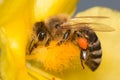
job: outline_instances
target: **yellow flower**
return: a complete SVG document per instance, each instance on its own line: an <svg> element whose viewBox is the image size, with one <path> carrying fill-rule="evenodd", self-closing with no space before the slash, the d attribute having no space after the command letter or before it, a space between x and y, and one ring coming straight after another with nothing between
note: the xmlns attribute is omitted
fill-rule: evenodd
<svg viewBox="0 0 120 80"><path fill-rule="evenodd" d="M97 32L98 36L99 37L102 44L103 55L102 62L99 68L95 72L91 72L86 66L84 70L83 71L79 60L80 49L71 43L68 42L67 45L55 46L53 46L55 41L54 41L49 45L50 49L48 50L44 47L42 47L39 51L37 47L33 53L37 53L35 52L41 53L34 56L26 56L26 50L28 39L30 38L31 32L32 29L35 22L38 21L44 20L50 16L61 13L71 14L72 15L75 9L76 4L77 0L72 1L70 0L60 0L62 1L54 0L37 0L35 1L19 0L11 2L11 0L7 0L9 1L3 1L0 5L0 18L1 16L0 23L0 77L4 80L50 80L48 79L55 80L62 80L60 79L69 80L77 80L81 79L86 80L91 79L96 80L113 80L111 79L120 80L119 76L120 72L119 63L120 60L119 55L119 49L120 45L119 38L120 33L119 28L120 30L119 22L120 24L119 16L120 18L120 12L116 11L106 8L98 7L92 8L83 12L81 12L75 16L83 15L94 16L107 16L110 18L106 20L101 20L101 23L108 25L109 25L117 30L113 32ZM43 61L43 65L42 69L34 67L34 65L30 65L25 59L29 60L33 59L39 61ZM61 78L61 79L57 77L56 76L62 77ZM97 18L96 20L93 22L97 22Z"/></svg>
<svg viewBox="0 0 120 80"><path fill-rule="evenodd" d="M26 64L26 48L28 39L30 36L31 32L34 22L38 21L43 20L47 17L57 14L61 13L72 14L73 14L74 11L76 6L77 0L72 1L70 0L65 0L67 1L61 0L62 1L54 0L35 0L37 1L21 0L13 1L13 2L10 0L5 1L3 0L2 1L0 4L0 18L1 16L0 23L0 62L0 78L1 76L3 80L34 80L34 76L38 76L36 77L40 80L43 80L52 79L52 75L42 72L40 73L47 75L48 78L47 78L43 75L39 75L33 71L32 72L29 68L27 71ZM29 76L29 73L32 73L33 77ZM68 2L70 4L67 4ZM66 6L67 5L67 8Z"/></svg>

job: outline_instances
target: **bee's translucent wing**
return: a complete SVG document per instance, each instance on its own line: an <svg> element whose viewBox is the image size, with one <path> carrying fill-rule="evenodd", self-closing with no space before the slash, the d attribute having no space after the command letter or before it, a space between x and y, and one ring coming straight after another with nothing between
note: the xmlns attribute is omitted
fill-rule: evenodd
<svg viewBox="0 0 120 80"><path fill-rule="evenodd" d="M89 25L87 26L96 31L105 32L111 32L116 30L108 25L100 23L85 23Z"/></svg>
<svg viewBox="0 0 120 80"><path fill-rule="evenodd" d="M106 19L110 17L104 16L77 16L73 18L95 18L98 19L96 18L102 19Z"/></svg>
<svg viewBox="0 0 120 80"><path fill-rule="evenodd" d="M105 16L78 16L80 17L76 17L69 20L69 22L79 22L77 21L82 22L92 22L104 20L105 22L105 20L109 20L109 17Z"/></svg>
<svg viewBox="0 0 120 80"><path fill-rule="evenodd" d="M70 23L64 24L63 25L62 24L63 28L69 28L74 29L78 29L78 28L86 26L91 28L92 29L96 31L103 32L111 32L116 30L108 25L100 23L89 23L85 22L79 23L72 23L74 22Z"/></svg>
<svg viewBox="0 0 120 80"><path fill-rule="evenodd" d="M74 28L84 27L84 26L87 26L96 31L101 31L101 32L111 32L111 31L115 31L115 29L109 26L110 26L102 23L100 23L100 21L98 21L99 19L101 20L101 19L105 19L109 17L104 17L104 16L81 16L81 17L77 17L69 20L69 21L62 25L62 26L72 26L70 28L73 28L74 29ZM85 21L83 18L88 19L88 20ZM95 21L97 19L97 21ZM98 18L98 19L97 18Z"/></svg>

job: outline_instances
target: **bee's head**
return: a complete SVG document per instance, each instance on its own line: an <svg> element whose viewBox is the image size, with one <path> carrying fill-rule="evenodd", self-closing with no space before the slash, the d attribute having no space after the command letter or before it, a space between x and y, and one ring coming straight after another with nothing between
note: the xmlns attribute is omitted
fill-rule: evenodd
<svg viewBox="0 0 120 80"><path fill-rule="evenodd" d="M38 38L39 41L42 41L46 38L47 34L47 30L45 26L44 22L36 22L35 25L34 30L35 34Z"/></svg>

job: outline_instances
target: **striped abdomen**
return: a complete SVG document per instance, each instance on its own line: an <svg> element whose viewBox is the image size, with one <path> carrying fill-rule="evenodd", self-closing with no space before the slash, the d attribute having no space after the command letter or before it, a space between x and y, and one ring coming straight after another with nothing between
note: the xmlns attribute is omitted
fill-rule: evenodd
<svg viewBox="0 0 120 80"><path fill-rule="evenodd" d="M87 55L85 60L85 64L93 71L96 70L101 62L102 53L101 46L100 42L95 32L91 29L87 27L83 27L81 30L81 33L85 36L89 43L88 46L86 55Z"/></svg>

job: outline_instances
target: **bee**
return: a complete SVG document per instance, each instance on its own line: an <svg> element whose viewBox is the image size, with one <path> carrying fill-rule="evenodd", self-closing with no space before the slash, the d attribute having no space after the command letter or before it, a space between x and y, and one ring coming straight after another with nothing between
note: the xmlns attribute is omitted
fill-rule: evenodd
<svg viewBox="0 0 120 80"><path fill-rule="evenodd" d="M50 42L53 40L54 40L58 41L56 45L60 46L60 45L65 43L65 42L69 41L73 43L78 46L81 50L80 54L80 58L81 64L84 70L84 66L83 63L84 63L93 71L95 71L97 69L101 62L102 56L102 52L101 43L98 37L95 32L96 31L102 31L107 32L114 31L114 29L106 25L98 23L87 22L81 22L80 19L85 18L98 18L102 19L107 18L109 17L99 16L84 16L72 18L72 19L67 16L63 14L61 14L59 15L53 16L44 21L38 22L37 22L34 24L33 33L32 39L30 40L29 45L27 49L27 54L30 55L33 50L39 45L46 46L46 47L49 46Z"/></svg>

